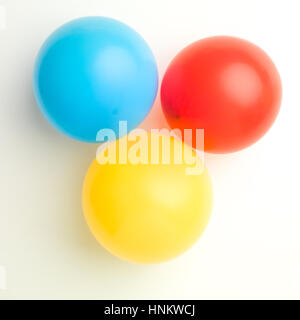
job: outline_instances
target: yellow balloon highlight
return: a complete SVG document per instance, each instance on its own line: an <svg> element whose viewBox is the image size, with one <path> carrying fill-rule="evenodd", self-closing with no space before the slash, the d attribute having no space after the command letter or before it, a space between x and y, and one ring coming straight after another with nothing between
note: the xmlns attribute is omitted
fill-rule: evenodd
<svg viewBox="0 0 300 320"><path fill-rule="evenodd" d="M191 247L203 232L208 222L212 207L212 186L208 172L195 152L181 141L171 136L164 136L157 134L146 134L147 139L141 137L134 142L135 136L131 135L111 143L100 151L88 170L84 181L82 197L83 209L87 223L91 231L100 244L110 252L120 258L131 262L148 264L163 262L174 258L181 254ZM160 141L159 146L155 149L154 138ZM179 163L178 159L185 157L185 161ZM183 146L182 156L177 154ZM104 159L109 160L106 164ZM162 143L163 138L166 144ZM127 138L132 140L127 142ZM166 149L169 144L170 148Z"/></svg>

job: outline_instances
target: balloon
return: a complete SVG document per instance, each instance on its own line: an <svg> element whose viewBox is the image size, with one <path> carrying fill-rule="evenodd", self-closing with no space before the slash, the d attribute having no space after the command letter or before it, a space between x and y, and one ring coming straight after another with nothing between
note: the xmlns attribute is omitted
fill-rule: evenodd
<svg viewBox="0 0 300 320"><path fill-rule="evenodd" d="M204 39L191 44L181 51L173 60L168 67L163 79L161 89L161 98L163 110L169 124L172 128L187 129L204 129L205 151L216 153L224 153L237 151L251 145L265 134L274 121L279 111L281 100L281 83L279 75L275 66L265 52L255 45L247 41L232 37L219 36Z"/></svg>
<svg viewBox="0 0 300 320"><path fill-rule="evenodd" d="M182 141L170 136L147 134L147 140L151 139L151 143L147 143L144 139L137 143L127 141L127 146L123 150L126 137L113 142L100 151L88 170L84 181L82 197L83 209L87 223L91 231L100 244L110 252L121 259L136 263L159 263L176 257L191 247L203 232L208 222L212 206L212 187L208 173L200 159L189 146L185 146L189 152L182 164L172 160L178 147L184 147ZM139 150L145 152L146 156L142 162L138 163L133 159L124 164L120 159L120 154L125 150L126 156L121 160L133 158L133 154L139 154ZM194 160L194 164L201 165L201 174L193 174L185 170L191 167L191 160ZM153 150L155 136L166 140L172 146L166 150L162 142ZM110 149L118 161L104 162L98 157L106 155ZM151 158L154 153L161 160L155 164ZM163 163L163 156L170 156L171 161ZM111 155L108 159L114 159ZM129 135L128 139L133 135Z"/></svg>
<svg viewBox="0 0 300 320"><path fill-rule="evenodd" d="M117 132L119 120L128 121L128 130L132 130L145 118L152 106L156 95L158 83L158 76L156 64L152 52L141 36L128 26L116 20L103 17L85 17L66 23L50 35L40 50L35 64L33 84L36 99L41 110L51 124L63 133L72 138L87 142L96 142L97 131L104 128L111 129Z"/></svg>

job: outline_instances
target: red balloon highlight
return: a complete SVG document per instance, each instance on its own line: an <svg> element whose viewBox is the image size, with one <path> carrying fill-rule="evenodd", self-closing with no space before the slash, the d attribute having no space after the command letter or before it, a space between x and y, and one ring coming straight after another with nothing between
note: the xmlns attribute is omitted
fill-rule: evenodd
<svg viewBox="0 0 300 320"><path fill-rule="evenodd" d="M219 36L200 40L183 49L172 61L168 67L163 79L161 89L161 98L163 111L171 128L188 129L204 129L205 151L216 153L225 153L237 151L249 146L262 137L272 125L279 111L280 107L282 92L280 76L273 62L263 50L250 42L234 37Z"/></svg>

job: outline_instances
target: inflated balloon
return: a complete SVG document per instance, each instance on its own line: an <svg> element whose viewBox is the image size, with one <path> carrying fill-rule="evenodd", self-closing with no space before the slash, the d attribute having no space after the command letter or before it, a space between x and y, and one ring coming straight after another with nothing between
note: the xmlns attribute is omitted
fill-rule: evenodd
<svg viewBox="0 0 300 320"><path fill-rule="evenodd" d="M151 159L151 151L153 156L153 142L147 144L144 139L139 142L139 146L129 141L124 144L126 137L113 142L107 147L100 151L97 158L91 165L86 175L83 187L83 208L86 220L91 231L100 244L113 254L122 259L137 263L159 263L176 257L192 246L202 233L208 222L212 206L212 187L208 173L194 151L188 145L189 155L182 163L172 161L175 151L178 147L183 146L182 141L170 136L161 136L168 140L171 146L168 150L160 143L155 157L161 161L154 163ZM185 170L191 166L192 159L196 165L202 164L201 174L192 174ZM145 153L145 158L139 162L132 160L133 154ZM117 161L103 162L104 155L110 151L112 155L106 158L112 160L116 156ZM162 155L163 154L172 160L168 163L162 163ZM120 153L126 152L122 157L122 163L120 159Z"/></svg>
<svg viewBox="0 0 300 320"><path fill-rule="evenodd" d="M102 17L87 17L74 20L62 26L49 36L40 50L35 64L33 85L36 99L42 111L46 117L58 130L71 137L86 142L96 142L97 131L104 128L111 129L117 133L119 120L128 121L128 130L135 128L146 116L151 108L157 92L158 77L156 63L149 47L139 34L126 25L113 19Z"/></svg>
<svg viewBox="0 0 300 320"><path fill-rule="evenodd" d="M275 66L267 54L254 44L241 39L230 37L212 37L195 42L184 49L173 59L164 76L161 89L161 98L163 109L168 122L172 128L187 129L204 129L205 150L214 153L224 153L236 151L251 145L265 134L274 121L279 111L281 100L281 83L279 75Z"/></svg>

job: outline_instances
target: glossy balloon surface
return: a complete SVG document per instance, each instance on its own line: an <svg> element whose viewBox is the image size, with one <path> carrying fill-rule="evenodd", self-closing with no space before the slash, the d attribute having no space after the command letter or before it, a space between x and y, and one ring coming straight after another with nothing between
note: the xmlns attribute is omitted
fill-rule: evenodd
<svg viewBox="0 0 300 320"><path fill-rule="evenodd" d="M206 151L216 153L224 153L237 151L249 146L263 136L273 123L279 111L281 100L281 82L277 69L266 53L254 44L238 38L230 37L211 37L193 43L181 51L169 65L162 81L161 94L162 107L168 122L172 128L187 129L204 129Z"/></svg>
<svg viewBox="0 0 300 320"><path fill-rule="evenodd" d="M128 130L135 128L146 116L151 108L157 92L158 78L156 63L150 48L139 34L125 24L113 19L102 17L87 17L74 20L62 26L50 35L41 48L35 64L33 84L35 96L41 110L51 124L63 133L72 138L87 142L96 142L97 132L101 129L112 129L118 134L118 120L128 121Z"/></svg>
<svg viewBox="0 0 300 320"><path fill-rule="evenodd" d="M176 257L191 247L203 232L208 222L212 206L212 186L207 170L204 168L201 174L197 175L186 174L186 169L190 165L173 163L167 164L133 164L129 163L125 164L99 164L95 159L86 173L83 189L83 208L86 220L91 231L100 244L113 254L122 259L137 263L159 263ZM171 145L178 147L183 142L168 136ZM113 143L116 149L118 155L120 151L119 141ZM149 144L146 148L150 157L151 149ZM162 153L162 143L158 149L160 156ZM191 151L190 157L195 157L195 152ZM128 152L132 146L132 143L128 143ZM199 158L194 158L197 163L201 163ZM171 151L171 160L174 155Z"/></svg>

